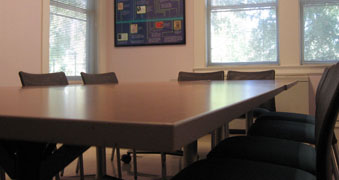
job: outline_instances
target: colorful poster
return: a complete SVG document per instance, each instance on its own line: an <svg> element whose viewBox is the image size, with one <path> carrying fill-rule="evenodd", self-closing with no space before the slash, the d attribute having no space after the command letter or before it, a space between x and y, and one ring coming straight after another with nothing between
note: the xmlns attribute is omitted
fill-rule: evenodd
<svg viewBox="0 0 339 180"><path fill-rule="evenodd" d="M186 44L185 31L185 0L115 0L115 46L130 46L153 45Z"/></svg>

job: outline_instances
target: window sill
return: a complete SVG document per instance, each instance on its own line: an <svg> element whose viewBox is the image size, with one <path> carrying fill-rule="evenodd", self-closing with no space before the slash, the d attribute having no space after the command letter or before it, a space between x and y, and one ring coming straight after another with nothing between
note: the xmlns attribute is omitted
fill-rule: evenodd
<svg viewBox="0 0 339 180"><path fill-rule="evenodd" d="M311 64L295 66L282 66L276 65L269 64L265 65L244 65L240 66L235 65L229 66L211 66L198 68L194 68L193 71L196 72L204 72L217 71L222 70L226 72L230 70L241 71L261 71L270 70L272 69L276 71L276 76L301 76L318 75L322 74L323 70L327 67L331 65L332 64L316 64L318 65Z"/></svg>
<svg viewBox="0 0 339 180"><path fill-rule="evenodd" d="M80 80L71 80L70 79L69 84L82 84L84 83Z"/></svg>
<svg viewBox="0 0 339 180"><path fill-rule="evenodd" d="M67 76L67 78L69 82L69 84L82 84L82 80L80 76Z"/></svg>

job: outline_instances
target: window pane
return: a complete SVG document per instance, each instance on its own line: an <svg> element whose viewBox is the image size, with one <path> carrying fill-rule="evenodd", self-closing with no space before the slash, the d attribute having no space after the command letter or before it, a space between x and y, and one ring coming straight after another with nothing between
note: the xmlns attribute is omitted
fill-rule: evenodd
<svg viewBox="0 0 339 180"><path fill-rule="evenodd" d="M64 6L53 6L51 3L50 10L50 39L49 72L57 72L61 71L65 72L67 76L79 76L80 72L87 72L87 38L88 34L87 21L87 14L82 12L76 11L71 8L64 8ZM73 3L88 2L83 0L79 1L72 1ZM63 0L57 0L67 2L69 1Z"/></svg>
<svg viewBox="0 0 339 180"><path fill-rule="evenodd" d="M276 10L272 8L255 8L251 9L230 11L211 11L210 48L210 63L240 63L247 62L251 63L262 62L277 62L277 41L276 18Z"/></svg>
<svg viewBox="0 0 339 180"><path fill-rule="evenodd" d="M275 0L211 0L211 5L214 6L225 6L236 5L253 4L270 3L274 3L277 1Z"/></svg>
<svg viewBox="0 0 339 180"><path fill-rule="evenodd" d="M50 7L50 12L53 17L53 15L58 16L62 16L66 18L72 19L76 19L86 21L86 14L84 13L71 10L59 7L53 6Z"/></svg>
<svg viewBox="0 0 339 180"><path fill-rule="evenodd" d="M53 0L54 2L58 2L68 5L72 7L75 7L79 8L86 9L88 1L87 3L87 0Z"/></svg>
<svg viewBox="0 0 339 180"><path fill-rule="evenodd" d="M334 61L338 61L339 59L339 9L338 5L316 5L310 6L305 5L304 8L304 62L315 62Z"/></svg>

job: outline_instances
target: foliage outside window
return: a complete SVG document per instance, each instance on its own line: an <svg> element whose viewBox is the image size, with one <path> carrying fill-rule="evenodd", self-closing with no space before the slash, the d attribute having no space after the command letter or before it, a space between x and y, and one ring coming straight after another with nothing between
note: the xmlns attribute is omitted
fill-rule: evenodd
<svg viewBox="0 0 339 180"><path fill-rule="evenodd" d="M57 72L61 71L65 72L67 76L79 76L81 72L87 72L89 68L89 60L91 56L89 44L91 32L91 22L92 18L91 7L92 5L91 0L50 0L50 15L49 56L49 72Z"/></svg>
<svg viewBox="0 0 339 180"><path fill-rule="evenodd" d="M278 63L278 47L277 24L277 0L208 0L208 33L207 37L208 43L208 53L209 65L222 64L253 64L274 63Z"/></svg>
<svg viewBox="0 0 339 180"><path fill-rule="evenodd" d="M302 15L303 33L303 45L302 49L303 63L315 63L334 62L339 61L339 0L301 0L301 4L303 16Z"/></svg>

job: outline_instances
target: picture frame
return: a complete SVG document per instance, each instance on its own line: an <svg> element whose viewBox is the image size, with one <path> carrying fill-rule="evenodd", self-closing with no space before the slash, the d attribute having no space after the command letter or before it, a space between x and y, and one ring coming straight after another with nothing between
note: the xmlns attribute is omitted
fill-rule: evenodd
<svg viewBox="0 0 339 180"><path fill-rule="evenodd" d="M185 0L114 0L114 37L115 47L138 46L163 45L171 45L186 44L186 34L185 11Z"/></svg>

